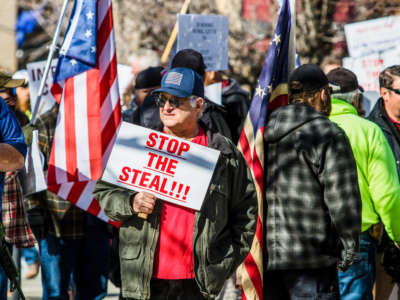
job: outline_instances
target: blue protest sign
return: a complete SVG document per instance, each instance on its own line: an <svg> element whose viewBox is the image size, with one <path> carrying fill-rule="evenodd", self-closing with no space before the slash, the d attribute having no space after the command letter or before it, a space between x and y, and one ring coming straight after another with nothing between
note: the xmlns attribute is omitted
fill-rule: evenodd
<svg viewBox="0 0 400 300"><path fill-rule="evenodd" d="M207 71L218 71L228 69L228 47L229 19L227 16L211 15L181 14L183 15L178 15L178 36L177 49L178 51L190 48L199 52L203 55L204 61L207 67Z"/></svg>

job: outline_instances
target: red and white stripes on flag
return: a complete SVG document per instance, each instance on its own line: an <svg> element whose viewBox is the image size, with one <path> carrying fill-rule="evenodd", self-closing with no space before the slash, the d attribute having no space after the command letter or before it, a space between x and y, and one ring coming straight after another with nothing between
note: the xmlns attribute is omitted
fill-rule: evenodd
<svg viewBox="0 0 400 300"><path fill-rule="evenodd" d="M97 0L97 66L94 68L65 80L60 101L59 112L47 176L48 184L48 189L63 198L106 221L110 221L101 210L97 200L93 199L92 192L96 181L100 178L112 148L121 119L120 99L118 87L116 53L112 14L111 0Z"/></svg>
<svg viewBox="0 0 400 300"><path fill-rule="evenodd" d="M268 166L264 164L264 129L268 119L268 112L288 103L288 81L289 75L296 65L295 28L295 0L283 0L273 39L272 39L257 85L256 92L253 97L249 111L239 141L238 148L242 153L252 173L257 193L258 205L258 215L256 232L249 255L236 271L237 282L242 288L242 300L259 300L268 299L268 295L263 295L263 277L266 266L262 265L268 260L268 253L264 249L264 238L269 233L264 231L264 202L265 198L264 173Z"/></svg>

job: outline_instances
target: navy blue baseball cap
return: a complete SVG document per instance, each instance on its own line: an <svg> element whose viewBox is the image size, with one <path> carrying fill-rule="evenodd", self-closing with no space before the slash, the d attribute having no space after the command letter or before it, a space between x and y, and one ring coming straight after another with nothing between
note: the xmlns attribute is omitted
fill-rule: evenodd
<svg viewBox="0 0 400 300"><path fill-rule="evenodd" d="M161 88L154 90L153 94L154 93L161 92L165 92L169 94L177 97L184 98L193 95L204 98L204 86L202 78L196 72L191 69L187 68L174 68L165 73L162 79L161 84Z"/></svg>

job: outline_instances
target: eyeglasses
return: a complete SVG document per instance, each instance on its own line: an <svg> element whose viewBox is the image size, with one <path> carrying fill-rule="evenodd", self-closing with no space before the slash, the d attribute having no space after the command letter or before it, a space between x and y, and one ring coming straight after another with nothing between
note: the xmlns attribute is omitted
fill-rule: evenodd
<svg viewBox="0 0 400 300"><path fill-rule="evenodd" d="M390 90L397 94L398 95L400 95L400 89L395 89L390 87L386 87L386 89Z"/></svg>
<svg viewBox="0 0 400 300"><path fill-rule="evenodd" d="M171 107L176 108L178 108L180 105L186 98L179 98L175 97L167 98L161 94L158 94L155 99L156 104L160 109L160 107L164 107L166 102L168 101Z"/></svg>

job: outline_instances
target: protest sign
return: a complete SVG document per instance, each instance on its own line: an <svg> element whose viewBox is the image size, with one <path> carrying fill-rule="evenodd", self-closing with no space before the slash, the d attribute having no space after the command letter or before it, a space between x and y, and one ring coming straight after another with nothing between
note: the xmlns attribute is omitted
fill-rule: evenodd
<svg viewBox="0 0 400 300"><path fill-rule="evenodd" d="M207 98L209 100L218 105L223 105L222 102L222 82L218 82L207 86L205 88L205 95Z"/></svg>
<svg viewBox="0 0 400 300"><path fill-rule="evenodd" d="M45 177L43 170L44 162L44 155L40 151L38 137L39 131L35 129L32 133L32 144L29 146L25 161L25 168L20 171L22 178L23 192L25 196L33 194L47 189L47 185Z"/></svg>
<svg viewBox="0 0 400 300"><path fill-rule="evenodd" d="M215 168L220 152L182 139L125 122L122 122L113 148L101 180L132 190L153 193L157 198L196 210L200 210Z"/></svg>
<svg viewBox="0 0 400 300"><path fill-rule="evenodd" d="M30 99L32 108L35 107L35 104L39 90L40 85L44 72L46 65L46 61L38 61L38 62L27 63L27 70L29 78ZM50 71L46 80L42 96L40 101L41 103L39 115L44 113L52 108L56 101L50 91L51 86L53 81L53 77L57 64L57 59L53 59L51 63Z"/></svg>
<svg viewBox="0 0 400 300"><path fill-rule="evenodd" d="M348 49L351 57L359 57L369 55L375 53L380 53L389 50L393 50L400 42L400 16L390 16L366 21L353 23L345 25L344 27Z"/></svg>
<svg viewBox="0 0 400 300"><path fill-rule="evenodd" d="M380 54L374 54L362 57L352 58L354 57L347 57L343 58L343 67L351 70L357 75L359 84L367 91L379 91L379 73L385 68L392 65L400 63L400 54L399 50L394 50L386 51Z"/></svg>
<svg viewBox="0 0 400 300"><path fill-rule="evenodd" d="M132 82L134 75L132 72L132 68L129 66L121 64L118 64L117 67L118 80L119 88L119 92L122 100L122 95Z"/></svg>
<svg viewBox="0 0 400 300"><path fill-rule="evenodd" d="M379 84L378 80L379 74L383 69L384 62L381 56L377 54L373 54L368 56L355 58L351 57L347 57L343 58L343 67L344 67L354 72L357 76L358 81L360 86L361 86L367 91L379 91Z"/></svg>
<svg viewBox="0 0 400 300"><path fill-rule="evenodd" d="M229 19L227 16L209 15L200 15L188 14L186 15L178 15L178 38L177 49L178 51L189 48L200 52L203 56L207 71L213 71L228 70L228 45L229 23Z"/></svg>

